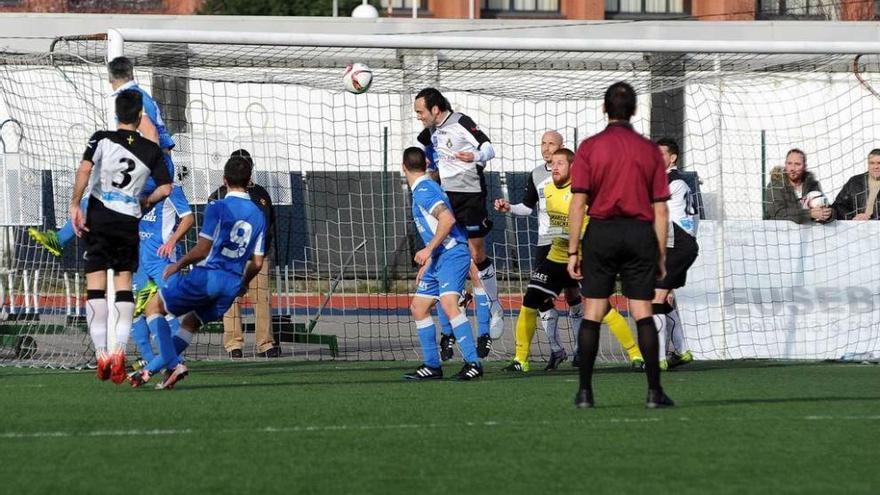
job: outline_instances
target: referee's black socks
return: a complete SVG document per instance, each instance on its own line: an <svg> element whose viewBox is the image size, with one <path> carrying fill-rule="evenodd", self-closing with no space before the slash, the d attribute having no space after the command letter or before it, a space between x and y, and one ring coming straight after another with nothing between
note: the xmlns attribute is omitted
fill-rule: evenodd
<svg viewBox="0 0 880 495"><path fill-rule="evenodd" d="M598 351L601 322L589 320L585 318L581 322L578 334L578 343L580 358L579 376L580 380L580 389L592 390L592 378L593 370Z"/></svg>
<svg viewBox="0 0 880 495"><path fill-rule="evenodd" d="M662 390L660 382L659 351L659 341L656 326L652 317L650 316L636 321L638 336L638 342L645 364L645 370L649 390Z"/></svg>

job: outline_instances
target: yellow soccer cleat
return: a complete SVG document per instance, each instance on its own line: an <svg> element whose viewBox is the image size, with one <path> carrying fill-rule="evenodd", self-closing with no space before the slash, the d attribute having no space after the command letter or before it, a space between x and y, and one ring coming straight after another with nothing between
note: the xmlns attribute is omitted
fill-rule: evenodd
<svg viewBox="0 0 880 495"><path fill-rule="evenodd" d="M134 314L135 318L143 313L147 304L150 300L158 291L158 287L156 283L151 280L149 280L144 288L138 290Z"/></svg>
<svg viewBox="0 0 880 495"><path fill-rule="evenodd" d="M39 244L41 245L54 256L61 256L63 247L61 244L57 234L55 230L41 231L35 227L31 227L27 230L30 237Z"/></svg>

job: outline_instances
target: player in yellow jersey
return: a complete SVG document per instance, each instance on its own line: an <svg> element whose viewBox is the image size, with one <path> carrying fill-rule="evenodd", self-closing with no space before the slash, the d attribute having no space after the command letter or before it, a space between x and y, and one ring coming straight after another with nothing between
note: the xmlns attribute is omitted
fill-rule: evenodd
<svg viewBox="0 0 880 495"><path fill-rule="evenodd" d="M545 186L544 193L550 229L554 234L548 255L534 269L524 297L516 326L516 356L504 371L527 372L531 341L536 330L536 317L540 315L542 324L549 338L552 354L546 370L554 370L568 357L560 341L556 326L557 318L544 317L555 312L554 300L568 287L577 287L578 283L569 276L567 269L569 233L568 228L568 212L572 196L570 188L570 167L575 154L567 148L561 148L553 153L551 165L552 181ZM628 352L635 368L640 369L641 356L625 318L612 308L603 320ZM586 221L578 236L582 237L586 227Z"/></svg>

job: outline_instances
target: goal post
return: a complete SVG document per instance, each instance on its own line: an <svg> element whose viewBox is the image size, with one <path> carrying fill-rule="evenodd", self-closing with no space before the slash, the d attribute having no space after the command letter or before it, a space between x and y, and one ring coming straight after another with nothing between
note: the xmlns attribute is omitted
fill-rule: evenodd
<svg viewBox="0 0 880 495"><path fill-rule="evenodd" d="M134 59L138 81L156 97L175 140L174 163L190 171L181 184L195 208L197 227L208 195L221 183L224 159L235 149L247 148L256 161L256 181L267 188L278 206L278 233L272 257L272 297L275 319L286 355L310 359L419 359L418 344L408 310L415 274L411 256L421 246L410 220L408 189L397 170L400 155L422 128L412 112L413 97L422 87L435 86L445 93L455 109L471 116L491 139L498 155L486 167L488 201L500 197L519 202L530 170L542 162L539 139L545 130L559 130L569 148L605 127L601 95L615 80L629 80L640 94L634 128L653 139L671 136L680 141L683 167L701 193L700 255L677 299L688 346L700 359L817 359L880 356L880 252L872 248L880 222L836 221L826 225L764 219L764 189L790 148L804 149L810 169L831 201L851 176L865 172L880 120L880 103L871 81L880 82L880 45L865 38L816 35L815 41L768 35L760 39L716 39L687 30L665 40L635 26L634 37L579 37L566 30L557 38L522 27L483 32L471 25L452 36L437 33L405 34L260 33L111 29L103 40L85 39L57 43L53 54L1 54L0 85L10 117L21 123L24 138L16 161L23 176L46 177L52 190L41 203L43 226L60 227L72 179L71 168L89 132L107 121L106 61L122 54ZM17 323L16 331L36 341L36 353L18 354L0 345L0 362L76 364L88 336L62 323L80 299L66 288L81 265L74 254L49 257L25 235L21 224L4 226L14 243L7 265L15 295L4 299L4 310L21 312L21 271L40 268L39 307L39 320ZM494 346L496 360L512 354L514 325L533 259L536 220L490 212L495 226L486 241L496 265L507 319L505 337ZM368 63L375 76L370 92L356 96L342 91L342 69L350 62ZM193 358L224 358L223 334L209 332L196 337ZM602 359L623 361L625 354L610 335L602 335ZM532 354L538 359L550 355L546 337L538 332ZM325 340L304 335L315 320L314 331L336 339L332 353ZM67 104L62 113L54 103L59 93Z"/></svg>

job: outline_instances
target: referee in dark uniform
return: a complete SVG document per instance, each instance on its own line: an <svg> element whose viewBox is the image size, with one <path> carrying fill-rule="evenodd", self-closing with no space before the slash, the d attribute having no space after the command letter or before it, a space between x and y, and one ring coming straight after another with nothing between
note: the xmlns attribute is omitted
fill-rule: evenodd
<svg viewBox="0 0 880 495"><path fill-rule="evenodd" d="M570 236L568 271L573 278L581 279L582 293L586 299L585 314L578 333L580 360L580 386L574 402L578 408L593 407L592 374L598 350L600 323L608 308L608 299L613 293L617 275L621 275L623 295L629 299L629 306L637 325L639 346L644 358L648 385L647 408L672 407L674 402L665 395L660 384L657 331L652 316L652 302L657 279L665 276L665 249L667 241L668 218L667 201L670 195L664 162L658 146L635 131L629 121L636 111L636 93L626 82L617 82L607 89L604 98L604 109L609 121L606 129L582 142L577 151L572 168L572 198L569 217L571 232L579 232L585 218L585 205L589 204L589 220L580 255L578 236Z"/></svg>

